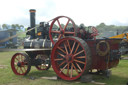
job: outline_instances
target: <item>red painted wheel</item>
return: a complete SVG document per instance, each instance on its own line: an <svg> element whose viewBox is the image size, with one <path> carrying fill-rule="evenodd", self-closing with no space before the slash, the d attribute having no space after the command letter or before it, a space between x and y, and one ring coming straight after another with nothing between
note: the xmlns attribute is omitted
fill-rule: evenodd
<svg viewBox="0 0 128 85"><path fill-rule="evenodd" d="M38 65L35 67L39 70L47 70L51 67L51 63L50 58L48 55L38 54L36 57L36 59L40 59L42 63L40 64L42 65Z"/></svg>
<svg viewBox="0 0 128 85"><path fill-rule="evenodd" d="M17 75L25 75L30 71L31 67L31 65L30 60L28 55L24 53L17 53L15 54L14 54L11 60L11 67L13 72Z"/></svg>
<svg viewBox="0 0 128 85"><path fill-rule="evenodd" d="M54 18L50 26L49 35L50 39L54 45L55 44L54 37L56 41L57 40L58 40L62 38L62 37L69 36L75 36L75 25L74 21L70 18L66 16L59 16L55 18ZM57 25L57 23L59 28L57 29L54 28L54 25L58 26ZM59 21L66 22L65 25L64 27L64 24L62 25L63 24ZM70 29L68 26L70 23Z"/></svg>
<svg viewBox="0 0 128 85"><path fill-rule="evenodd" d="M79 78L80 78L83 73L87 73L90 68L91 63L90 50L86 42L83 40L79 38L75 37L66 37L61 39L57 42L56 43L53 48L51 58L52 66L57 75L61 78L65 80L75 80Z"/></svg>

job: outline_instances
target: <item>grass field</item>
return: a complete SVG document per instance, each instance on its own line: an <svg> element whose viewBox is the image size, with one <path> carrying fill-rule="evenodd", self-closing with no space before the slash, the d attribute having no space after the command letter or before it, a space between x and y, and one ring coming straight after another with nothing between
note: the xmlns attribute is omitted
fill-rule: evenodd
<svg viewBox="0 0 128 85"><path fill-rule="evenodd" d="M15 52L1 52L0 55L0 65L8 65L4 67L6 68L0 68L0 85L100 85L98 84L86 83L82 83L74 81L75 82L70 82L62 80L52 80L42 79L41 77L45 76L46 77L52 76L56 76L56 75L52 68L49 69L51 70L45 71L39 71L33 66L31 70L27 76L17 76L12 72L10 64L11 58ZM110 78L106 78L102 76L94 75L93 76L93 80L97 82L106 83L106 85L126 85L126 84L128 81L128 60L120 60L120 62L118 66L114 68L110 69L112 70L112 76Z"/></svg>

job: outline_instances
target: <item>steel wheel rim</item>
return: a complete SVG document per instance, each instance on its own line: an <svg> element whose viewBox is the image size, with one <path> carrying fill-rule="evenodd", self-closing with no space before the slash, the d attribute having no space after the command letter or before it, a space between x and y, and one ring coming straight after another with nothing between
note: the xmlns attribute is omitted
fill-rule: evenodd
<svg viewBox="0 0 128 85"><path fill-rule="evenodd" d="M28 71L29 66L26 64L29 62L25 61L24 63L24 61L26 57L26 56L21 53L17 53L12 57L11 61L11 65L13 72L17 75L26 75ZM18 65L19 63L19 67Z"/></svg>
<svg viewBox="0 0 128 85"><path fill-rule="evenodd" d="M80 77L84 72L86 68L86 53L80 42L73 38L64 38L60 40L55 44L55 45L53 49L51 58L52 64L52 66L57 75L61 78L65 80L75 80L79 78L80 78ZM59 63L56 61L60 61L63 59L61 58L57 58L57 54L54 52L57 52L57 48L58 49L64 52L64 51L62 48L61 50L59 46L62 42L66 41L65 42L69 40L70 42L70 40L74 40L74 42L72 46L71 45L71 49L70 53L74 55L71 56L74 56L75 54L75 58L71 60L71 62L72 63L68 64L70 61L67 62L67 61L68 60L63 61L62 63L61 61L61 64L57 64ZM64 65L63 64L64 62L65 64L65 61L66 63L62 68L61 70L58 66ZM63 71L66 67L67 69L67 73L64 73ZM82 51L77 52L80 47L81 49L82 47ZM85 67L81 68L80 64L83 64L84 66ZM81 52L83 56L79 55ZM68 50L70 49L69 45L68 48L67 46ZM64 57L62 54L58 54L60 55ZM77 73L76 75L74 74ZM73 52L72 50L73 48ZM82 62L81 60L82 58ZM84 62L83 60L84 58ZM77 51L76 50L77 48ZM66 50L65 51L66 53ZM75 52L77 53L74 53ZM66 55L67 57L67 54ZM79 59L76 59L77 58ZM74 72L76 73L73 73Z"/></svg>
<svg viewBox="0 0 128 85"><path fill-rule="evenodd" d="M59 16L55 18L54 17L53 21L50 26L49 32L49 36L52 43L55 44L55 41L54 41L51 33L55 33L59 34L58 39L58 40L62 37L66 37L63 35L68 34L72 34L72 36L75 36L75 26L75 22L70 18L66 16ZM67 18L68 20L65 26L64 27L63 29L61 26L59 20L61 18ZM73 32L66 32L66 30L65 30L67 26L69 23L70 22L71 22L73 26L73 30L74 30ZM61 30L59 31L52 31L53 26L56 21L57 21L58 24ZM62 33L62 34L61 35L61 33Z"/></svg>

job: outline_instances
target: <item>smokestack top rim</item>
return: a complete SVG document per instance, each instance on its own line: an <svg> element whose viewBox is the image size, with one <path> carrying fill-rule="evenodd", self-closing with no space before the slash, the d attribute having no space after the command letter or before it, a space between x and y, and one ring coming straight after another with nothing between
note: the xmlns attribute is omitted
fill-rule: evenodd
<svg viewBox="0 0 128 85"><path fill-rule="evenodd" d="M36 12L36 10L34 9L30 9L29 12Z"/></svg>

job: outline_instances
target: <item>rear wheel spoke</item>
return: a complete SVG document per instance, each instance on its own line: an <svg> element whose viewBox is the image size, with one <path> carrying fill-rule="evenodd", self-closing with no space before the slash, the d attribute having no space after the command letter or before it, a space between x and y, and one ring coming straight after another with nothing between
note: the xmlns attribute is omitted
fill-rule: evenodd
<svg viewBox="0 0 128 85"><path fill-rule="evenodd" d="M68 64L66 64L62 69L60 72L61 72L66 68Z"/></svg>
<svg viewBox="0 0 128 85"><path fill-rule="evenodd" d="M71 55L73 51L76 43L75 41L72 47L72 49L70 53Z"/></svg>
<svg viewBox="0 0 128 85"><path fill-rule="evenodd" d="M80 65L76 63L77 66L82 73L82 70L80 66L78 66Z"/></svg>
<svg viewBox="0 0 128 85"><path fill-rule="evenodd" d="M71 50L71 49L68 39L67 42L70 52Z"/></svg>
<svg viewBox="0 0 128 85"><path fill-rule="evenodd" d="M69 76L69 64L71 63L68 63L67 70L67 76Z"/></svg>
<svg viewBox="0 0 128 85"><path fill-rule="evenodd" d="M82 50L77 53L72 56L76 56L82 53L83 52L85 51L83 50Z"/></svg>
<svg viewBox="0 0 128 85"><path fill-rule="evenodd" d="M67 62L65 61L63 61L59 66L59 67L63 65L63 64Z"/></svg>
<svg viewBox="0 0 128 85"><path fill-rule="evenodd" d="M66 46L64 42L65 51L66 49L66 54L68 54L67 46Z"/></svg>
<svg viewBox="0 0 128 85"><path fill-rule="evenodd" d="M84 64L86 63L75 59L73 60L82 64Z"/></svg>
<svg viewBox="0 0 128 85"><path fill-rule="evenodd" d="M78 75L79 73L77 69L73 63L72 62L73 67L74 67L76 72L77 72Z"/></svg>
<svg viewBox="0 0 128 85"><path fill-rule="evenodd" d="M65 55L62 54L58 52L57 54L58 54L64 58L65 58Z"/></svg>
<svg viewBox="0 0 128 85"><path fill-rule="evenodd" d="M70 78L74 77L73 76L73 66L71 62L71 71Z"/></svg>
<svg viewBox="0 0 128 85"><path fill-rule="evenodd" d="M80 56L78 57L74 57L80 59L85 58L85 56L84 56Z"/></svg>
<svg viewBox="0 0 128 85"><path fill-rule="evenodd" d="M59 47L57 47L59 50L66 54L66 52L62 49Z"/></svg>
<svg viewBox="0 0 128 85"><path fill-rule="evenodd" d="M60 61L65 59L62 58L57 58L59 59L53 59L56 61Z"/></svg>
<svg viewBox="0 0 128 85"><path fill-rule="evenodd" d="M79 47L79 44L78 44L75 50L74 55L76 53Z"/></svg>

